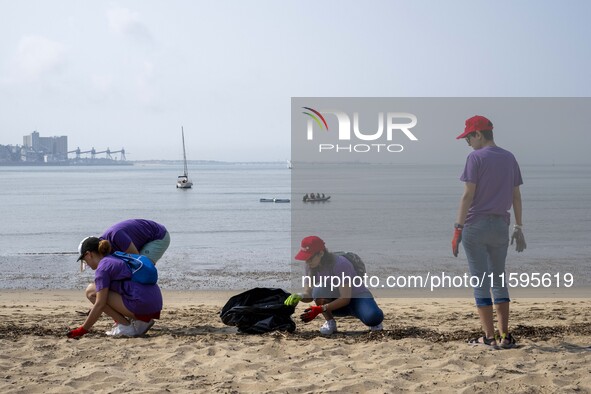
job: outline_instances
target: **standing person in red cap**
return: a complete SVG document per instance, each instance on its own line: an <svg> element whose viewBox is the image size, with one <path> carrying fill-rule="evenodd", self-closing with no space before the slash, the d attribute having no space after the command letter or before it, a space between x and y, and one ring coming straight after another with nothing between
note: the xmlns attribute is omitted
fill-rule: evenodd
<svg viewBox="0 0 591 394"><path fill-rule="evenodd" d="M454 227L454 233L452 241L452 253L457 257L459 250L459 245L462 240L472 277L484 278L484 283L474 288L474 295L484 336L469 340L470 344L507 348L516 347L515 340L508 331L510 298L506 283L501 285L501 275L505 273L505 264L509 243L510 208L513 207L515 222L511 239L511 245L516 240L516 250L521 253L526 247L522 229L522 205L520 187L523 182L518 164L512 153L497 146L493 140L493 123L483 116L475 116L466 120L464 132L456 138L464 138L473 150L468 156L463 173L460 179L465 185ZM495 336L493 316L493 298L497 314L500 337L498 342ZM494 274L492 283L489 278L490 274Z"/></svg>
<svg viewBox="0 0 591 394"><path fill-rule="evenodd" d="M372 294L364 285L358 286L343 284L335 289L325 287L306 287L304 294L292 294L284 303L294 306L301 300L305 302L315 301L316 305L306 309L300 318L306 323L312 321L317 315L322 314L326 320L319 330L323 335L330 335L337 331L337 326L333 316L353 316L358 318L373 331L379 331L383 329L382 322L384 317L382 310L378 307ZM323 240L316 236L310 236L303 239L301 243L301 249L294 259L306 262L306 275L312 279L312 283L321 283L320 278L334 276L339 278L348 277L352 279L358 275L352 263L343 256L338 256L329 252L326 248Z"/></svg>

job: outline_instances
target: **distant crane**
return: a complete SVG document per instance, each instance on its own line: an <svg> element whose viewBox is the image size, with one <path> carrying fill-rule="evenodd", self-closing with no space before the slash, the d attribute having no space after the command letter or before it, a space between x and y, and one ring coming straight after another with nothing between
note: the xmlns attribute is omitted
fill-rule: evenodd
<svg viewBox="0 0 591 394"><path fill-rule="evenodd" d="M74 153L76 153L76 159L79 159L80 158L80 154L81 152L79 147L77 147L77 149L72 151L68 151L67 154Z"/></svg>
<svg viewBox="0 0 591 394"><path fill-rule="evenodd" d="M91 159L95 159L96 155L104 153L106 154L106 158L109 159L113 160L112 154L115 154L120 153L121 155L121 160L126 160L125 151L124 147L120 149L122 150L112 151L108 147L106 150L100 151L96 151L94 147L90 150L85 151L81 151L79 147L78 146L76 150L66 152L69 154L72 153L76 153L76 159L78 160L81 158L80 155L90 153L91 155Z"/></svg>
<svg viewBox="0 0 591 394"><path fill-rule="evenodd" d="M111 159L112 159L111 154L111 152L109 148L107 148L107 149L103 151L99 151L95 152L95 154L99 154L106 153L106 158Z"/></svg>
<svg viewBox="0 0 591 394"><path fill-rule="evenodd" d="M111 151L109 147L107 149L103 151L99 151L95 152L95 154L99 154L106 153L106 158L113 160L112 154L115 154L120 153L121 155L121 160L126 160L125 154L125 150L123 147L121 150L115 151Z"/></svg>
<svg viewBox="0 0 591 394"><path fill-rule="evenodd" d="M122 146L121 150L115 151L110 152L110 153L115 154L119 153L121 154L120 159L122 160L126 160L125 151L125 150Z"/></svg>
<svg viewBox="0 0 591 394"><path fill-rule="evenodd" d="M81 151L79 147L78 146L76 150L67 152L68 154L71 153L76 153L76 159L80 159L80 155L82 154L91 153L91 158L95 159L94 158L96 152L94 148L94 147L90 150L85 151Z"/></svg>

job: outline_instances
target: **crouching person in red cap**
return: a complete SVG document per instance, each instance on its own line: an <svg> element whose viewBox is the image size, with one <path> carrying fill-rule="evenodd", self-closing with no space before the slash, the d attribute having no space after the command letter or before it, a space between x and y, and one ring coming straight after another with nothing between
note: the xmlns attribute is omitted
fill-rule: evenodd
<svg viewBox="0 0 591 394"><path fill-rule="evenodd" d="M152 327L154 320L159 318L163 303L161 291L157 284L143 284L131 280L132 274L131 269L123 260L111 255L112 248L110 242L96 237L87 237L79 245L79 261L95 270L95 281L86 288L86 295L90 302L94 304L82 326L68 332L68 337L77 339L86 334L100 317L103 312L112 317L115 322L113 329L107 332L106 335L132 337L142 335Z"/></svg>
<svg viewBox="0 0 591 394"><path fill-rule="evenodd" d="M330 335L338 331L334 316L352 316L356 317L373 331L382 330L383 313L376 303L371 293L363 284L355 286L352 279L358 275L353 265L347 258L330 253L326 248L323 240L316 236L310 236L303 239L301 243L301 249L294 259L306 262L306 274L311 280L313 287L306 287L303 294L293 294L284 302L289 305L295 305L301 300L305 302L315 301L316 305L306 309L300 318L306 323L312 321L317 315L322 314L326 321L320 328L320 332L325 335ZM330 289L330 281L328 286L315 286L321 282L321 278L333 276L340 278L347 277L351 278L351 283L341 283L341 286L335 289Z"/></svg>

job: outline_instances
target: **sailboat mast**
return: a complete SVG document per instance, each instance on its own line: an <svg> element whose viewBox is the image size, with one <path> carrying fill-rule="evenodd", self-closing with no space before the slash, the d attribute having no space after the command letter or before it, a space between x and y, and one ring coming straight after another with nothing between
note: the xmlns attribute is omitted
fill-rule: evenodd
<svg viewBox="0 0 591 394"><path fill-rule="evenodd" d="M185 145L184 135L184 131L183 127L181 127L182 131L183 153L184 163L184 176L187 177L188 177L188 169L186 156Z"/></svg>

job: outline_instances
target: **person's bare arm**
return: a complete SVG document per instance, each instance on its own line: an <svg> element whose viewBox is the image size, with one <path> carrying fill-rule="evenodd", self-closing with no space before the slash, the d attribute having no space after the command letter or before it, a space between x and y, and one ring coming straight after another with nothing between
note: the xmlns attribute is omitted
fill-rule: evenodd
<svg viewBox="0 0 591 394"><path fill-rule="evenodd" d="M471 205L474 198L476 188L476 184L469 182L465 182L464 192L460 200L460 203L456 220L456 224L457 223L463 226L469 209Z"/></svg>

